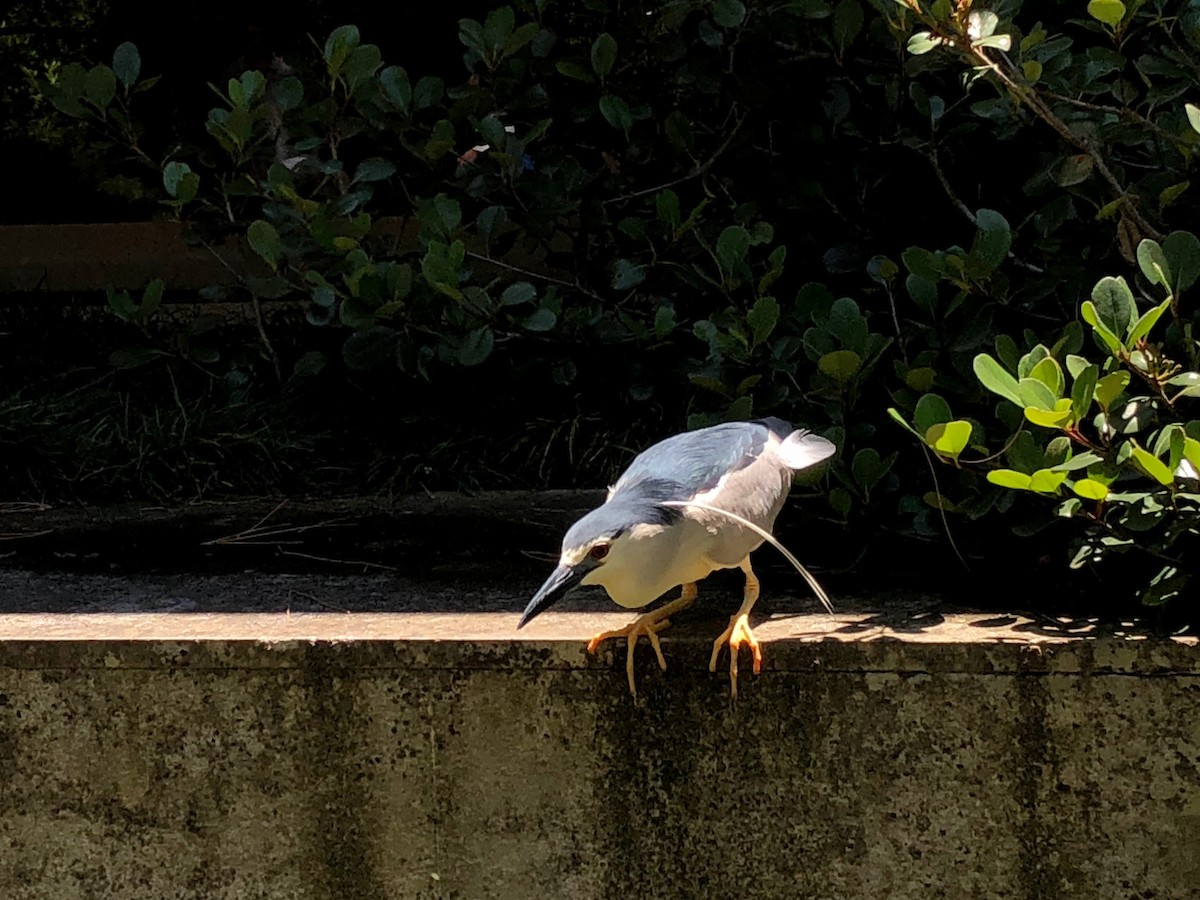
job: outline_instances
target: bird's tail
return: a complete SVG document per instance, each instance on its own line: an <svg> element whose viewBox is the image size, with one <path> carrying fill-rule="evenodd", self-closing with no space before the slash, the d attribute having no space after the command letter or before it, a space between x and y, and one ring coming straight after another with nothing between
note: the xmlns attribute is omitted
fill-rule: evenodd
<svg viewBox="0 0 1200 900"><path fill-rule="evenodd" d="M777 452L783 463L793 470L800 470L819 464L836 453L836 446L826 438L804 430L795 430L781 442Z"/></svg>
<svg viewBox="0 0 1200 900"><path fill-rule="evenodd" d="M834 609L828 596L815 578L799 561L792 553L788 550L769 532L748 519L726 510L697 501L662 501L662 505L680 508L693 507L723 515L743 526L749 528L774 546L797 570L806 580L822 604L829 613L834 614ZM823 438L816 438L832 448L832 444Z"/></svg>

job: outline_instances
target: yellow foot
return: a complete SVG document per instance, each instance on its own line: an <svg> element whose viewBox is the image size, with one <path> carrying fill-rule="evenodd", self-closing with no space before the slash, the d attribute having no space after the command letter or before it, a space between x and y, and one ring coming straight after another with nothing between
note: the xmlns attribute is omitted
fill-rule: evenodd
<svg viewBox="0 0 1200 900"><path fill-rule="evenodd" d="M656 654L660 668L665 671L667 667L657 634L670 624L669 619L652 612L639 617L624 628L604 632L593 637L587 645L587 653L594 654L602 641L612 638L625 637L628 643L626 669L629 687L632 694L636 697L636 685L634 671L634 650L639 636L644 635L648 638Z"/></svg>
<svg viewBox="0 0 1200 900"><path fill-rule="evenodd" d="M753 658L753 672L758 675L761 671L762 655L760 644L754 635L749 623L747 614L740 614L731 617L730 624L715 641L710 662L710 671L715 672L719 655L722 648L727 642L730 651L731 698L737 698L738 659L739 648L744 644L750 647Z"/></svg>

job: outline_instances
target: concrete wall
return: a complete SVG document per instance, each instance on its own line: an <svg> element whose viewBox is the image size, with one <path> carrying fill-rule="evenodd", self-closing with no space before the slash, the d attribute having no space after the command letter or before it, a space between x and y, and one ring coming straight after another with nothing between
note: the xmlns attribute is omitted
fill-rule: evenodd
<svg viewBox="0 0 1200 900"><path fill-rule="evenodd" d="M1200 896L1200 650L1194 641L1090 632L1073 638L1016 618L948 617L900 633L852 616L782 618L765 624L767 671L744 676L738 704L729 705L726 676L706 672L710 635L701 627L666 638L667 674L639 653L642 693L635 703L626 692L622 655L587 661L580 648L583 634L622 618L568 613L543 617L526 641L512 641L512 615L319 615L0 615L0 898L567 898L662 897L916 898L1011 897L1182 898Z"/></svg>

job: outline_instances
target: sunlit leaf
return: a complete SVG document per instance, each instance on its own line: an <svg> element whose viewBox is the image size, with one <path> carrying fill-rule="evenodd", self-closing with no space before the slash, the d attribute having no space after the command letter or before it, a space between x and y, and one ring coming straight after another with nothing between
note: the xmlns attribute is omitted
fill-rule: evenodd
<svg viewBox="0 0 1200 900"><path fill-rule="evenodd" d="M1109 491L1108 487L1101 482L1086 478L1074 482L1071 489L1079 496L1085 499L1092 500L1104 500L1108 495Z"/></svg>
<svg viewBox="0 0 1200 900"><path fill-rule="evenodd" d="M942 456L955 460L968 445L972 431L972 425L963 419L949 422L936 424L928 429L925 436L926 443Z"/></svg>
<svg viewBox="0 0 1200 900"><path fill-rule="evenodd" d="M1041 469L1030 475L1030 490L1041 493L1055 493L1067 477L1067 473L1055 471L1048 469Z"/></svg>
<svg viewBox="0 0 1200 900"><path fill-rule="evenodd" d="M988 472L987 480L993 484L1003 487L1021 490L1031 490L1031 476L1024 473L1008 469L998 469Z"/></svg>
<svg viewBox="0 0 1200 900"><path fill-rule="evenodd" d="M1145 473L1163 485L1172 485L1174 480L1173 473L1162 461L1146 450L1140 447L1134 446L1132 451L1134 460Z"/></svg>

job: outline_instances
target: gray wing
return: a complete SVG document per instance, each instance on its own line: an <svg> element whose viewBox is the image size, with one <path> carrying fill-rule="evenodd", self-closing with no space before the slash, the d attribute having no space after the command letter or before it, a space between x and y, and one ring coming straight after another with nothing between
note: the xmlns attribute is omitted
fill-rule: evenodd
<svg viewBox="0 0 1200 900"><path fill-rule="evenodd" d="M657 500L688 500L716 486L723 475L750 465L763 452L771 431L784 438L792 429L781 420L773 419L760 422L739 422L723 424L676 435L652 446L637 456L611 489L610 498L615 500L631 492Z"/></svg>

